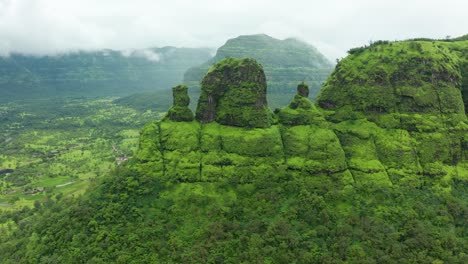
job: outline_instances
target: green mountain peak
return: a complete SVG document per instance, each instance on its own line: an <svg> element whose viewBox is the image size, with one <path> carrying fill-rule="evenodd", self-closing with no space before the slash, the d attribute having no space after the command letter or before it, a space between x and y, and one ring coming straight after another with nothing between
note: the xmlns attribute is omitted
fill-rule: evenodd
<svg viewBox="0 0 468 264"><path fill-rule="evenodd" d="M211 59L200 65L187 70L184 76L184 83L190 87L194 98L198 97L200 89L200 82L211 66L226 58L252 58L258 61L263 66L268 86L268 93L267 95L270 105L274 107L285 106L294 95L297 83L304 81L310 83L310 98L315 98L322 84L333 69L333 64L323 55L312 46L300 40L292 39L279 40L264 34L256 35L245 35L230 39L222 46L218 49L216 55Z"/></svg>

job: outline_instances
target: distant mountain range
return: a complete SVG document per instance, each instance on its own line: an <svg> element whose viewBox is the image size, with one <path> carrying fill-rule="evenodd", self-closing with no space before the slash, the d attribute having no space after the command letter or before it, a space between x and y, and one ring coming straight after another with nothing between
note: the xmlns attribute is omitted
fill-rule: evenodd
<svg viewBox="0 0 468 264"><path fill-rule="evenodd" d="M189 92L192 101L191 108L194 109L200 93L200 81L215 63L227 57L238 58L242 58L246 57L253 58L262 64L267 78L268 92L267 96L270 107L274 108L285 106L294 96L298 84L303 81L307 82L311 88L310 98L314 99L318 93L322 84L333 70L333 64L326 58L314 47L306 43L296 39L291 39L279 40L263 34L251 35L241 36L229 40L217 50L216 55L198 66L192 67L184 73L184 83L190 87ZM117 103L132 107L139 109L145 108L159 111L163 109L167 110L171 104L171 95L169 89L162 92L151 92L132 95L116 100Z"/></svg>
<svg viewBox="0 0 468 264"><path fill-rule="evenodd" d="M171 103L170 88L183 82L190 87L189 92L194 103L199 97L199 82L213 64L227 57L240 58L246 57L253 58L263 65L266 74L268 87L268 100L272 108L285 106L294 95L297 84L305 80L310 86L310 99L315 98L321 86L335 66L313 46L296 39L279 40L263 34L256 35L240 36L229 40L217 50L216 54L213 58L213 50L206 48L178 48L172 47L154 48L126 51L106 50L92 51L81 51L63 54L44 56L36 56L20 54L12 54L6 57L0 57L0 102L25 99L59 97L90 97L113 96L125 97L119 103L140 108L167 109Z"/></svg>
<svg viewBox="0 0 468 264"><path fill-rule="evenodd" d="M148 91L166 90L182 81L183 73L189 68L212 58L212 50L205 48L186 48L164 47L128 51L102 50L91 52L83 51L51 56L34 56L19 54L12 54L7 57L0 57L0 100L7 101L11 100L38 97L83 96L119 96Z"/></svg>

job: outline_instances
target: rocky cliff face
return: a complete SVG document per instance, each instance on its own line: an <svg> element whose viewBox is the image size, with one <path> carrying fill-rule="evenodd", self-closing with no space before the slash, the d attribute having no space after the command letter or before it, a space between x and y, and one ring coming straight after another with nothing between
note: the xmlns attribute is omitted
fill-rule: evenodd
<svg viewBox="0 0 468 264"><path fill-rule="evenodd" d="M259 175L269 175L273 178L288 175L299 177L331 177L346 185L384 185L405 184L419 186L424 181L424 177L440 177L446 180L454 178L466 178L468 170L468 127L461 90L463 77L460 68L460 57L442 44L427 42L401 42L379 44L352 55L340 62L318 98L318 108L307 99L308 87L303 83L298 86L297 93L290 105L276 112L274 125L249 125L250 111L257 105L264 107L264 79L261 74L249 75L253 72L260 72L254 61L229 59L215 66L205 77L197 114L197 122L176 123L167 121L151 123L145 127L138 156L142 168L161 176L191 182L212 182L226 177L244 184ZM241 94L230 94L245 82L259 84L255 90L249 83ZM260 119L267 120L267 115L263 111ZM262 127L251 130L245 127Z"/></svg>
<svg viewBox="0 0 468 264"><path fill-rule="evenodd" d="M317 102L321 108L334 110L345 107L349 110L361 112L368 116L377 113L414 113L437 114L460 114L464 113L463 101L460 93L462 82L460 68L459 57L448 49L443 43L439 44L428 42L400 42L376 44L361 53L353 54L338 64L335 71L324 86Z"/></svg>
<svg viewBox="0 0 468 264"><path fill-rule="evenodd" d="M342 133L352 127L363 130L354 124L344 130L337 130L340 139L350 151L351 162L356 159L381 161L380 172L384 172L392 178L398 175L418 175L443 176L466 175L467 147L467 124L462 93L463 88L462 81L466 77L461 70L466 53L454 52L452 47L464 44L443 42L414 41L410 42L385 43L377 43L366 49L351 55L337 65L336 69L325 85L317 100L318 105L330 111L329 119L344 128L343 124L361 123L363 119L374 128L368 127L364 137ZM391 148L373 157L368 157L362 153L377 153L382 150L383 145ZM364 163L358 162L355 167L361 171L365 170ZM368 146L364 152L352 153L364 146Z"/></svg>

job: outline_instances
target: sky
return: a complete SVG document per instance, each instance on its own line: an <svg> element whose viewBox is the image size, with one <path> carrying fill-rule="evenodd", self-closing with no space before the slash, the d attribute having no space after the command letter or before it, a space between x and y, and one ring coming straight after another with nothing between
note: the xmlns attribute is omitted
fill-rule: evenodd
<svg viewBox="0 0 468 264"><path fill-rule="evenodd" d="M439 38L452 37L468 34L468 0L389 0L385 1L377 0L227 0L39 0L0 0L0 55L5 56L12 52L17 52L35 55L53 54L81 50L111 49L122 50L169 46L184 47L209 47L216 48L222 45L229 39L241 35L264 33L279 39L294 37L305 41L315 46L331 60L343 57L350 48L364 45L376 40L400 40L419 37Z"/></svg>

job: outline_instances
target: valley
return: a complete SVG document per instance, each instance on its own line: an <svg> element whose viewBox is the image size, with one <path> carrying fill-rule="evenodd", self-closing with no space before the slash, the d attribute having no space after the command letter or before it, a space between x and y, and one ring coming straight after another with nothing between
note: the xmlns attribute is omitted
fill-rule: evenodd
<svg viewBox="0 0 468 264"><path fill-rule="evenodd" d="M0 209L18 210L24 206L32 207L35 201L43 201L48 197L59 194L66 196L82 194L90 184L133 156L138 146L139 131L144 124L158 116L158 113L150 110L142 112L129 107L121 106L114 103L115 98L89 99L82 99L48 100L39 100L9 103L0 105L0 118L3 128L0 135Z"/></svg>

